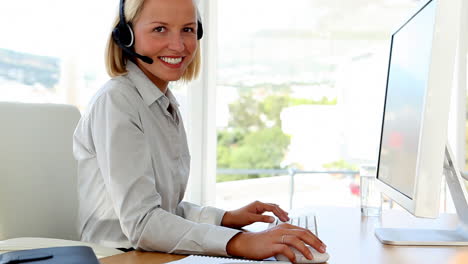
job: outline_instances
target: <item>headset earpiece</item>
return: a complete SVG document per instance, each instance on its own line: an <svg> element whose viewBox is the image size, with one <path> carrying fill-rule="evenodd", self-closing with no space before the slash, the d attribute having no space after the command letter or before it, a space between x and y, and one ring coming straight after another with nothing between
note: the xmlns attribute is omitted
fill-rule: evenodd
<svg viewBox="0 0 468 264"><path fill-rule="evenodd" d="M120 39L121 43L127 47L132 47L134 43L134 34L130 24L128 23L122 27L121 26L119 30L120 32Z"/></svg>
<svg viewBox="0 0 468 264"><path fill-rule="evenodd" d="M198 22L197 37L198 41L199 40L203 37L203 28L202 24L200 20L196 21Z"/></svg>
<svg viewBox="0 0 468 264"><path fill-rule="evenodd" d="M126 47L132 47L134 43L134 34L130 24L126 23L122 25L120 22L114 29L113 32L113 36L114 40L118 41L123 45Z"/></svg>

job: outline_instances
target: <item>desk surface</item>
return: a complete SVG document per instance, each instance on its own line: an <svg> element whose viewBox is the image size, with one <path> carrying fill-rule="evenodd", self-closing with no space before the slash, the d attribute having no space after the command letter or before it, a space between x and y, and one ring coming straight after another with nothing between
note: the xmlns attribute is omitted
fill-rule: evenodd
<svg viewBox="0 0 468 264"><path fill-rule="evenodd" d="M348 264L357 263L378 263L391 264L420 263L429 264L434 263L455 264L468 263L468 247L408 246L390 246L381 244L374 234L374 228L379 227L395 227L451 229L456 228L457 220L455 215L442 214L438 219L422 219L416 218L405 212L392 210L384 212L382 217L362 217L358 208L342 208L319 207L300 210L300 213L315 212L317 216L319 236L327 245L327 251L331 257L327 263L344 263ZM165 263L183 258L184 256L160 253L138 252L131 252L101 259L101 264L154 264Z"/></svg>

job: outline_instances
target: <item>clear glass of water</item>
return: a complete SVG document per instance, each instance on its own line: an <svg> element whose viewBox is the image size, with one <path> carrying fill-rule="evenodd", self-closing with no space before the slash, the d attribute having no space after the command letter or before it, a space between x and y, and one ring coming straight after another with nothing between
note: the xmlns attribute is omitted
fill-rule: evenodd
<svg viewBox="0 0 468 264"><path fill-rule="evenodd" d="M375 183L376 179L376 165L360 165L360 188L361 208L361 212L363 216L380 216L382 209L382 197L381 193L377 187Z"/></svg>

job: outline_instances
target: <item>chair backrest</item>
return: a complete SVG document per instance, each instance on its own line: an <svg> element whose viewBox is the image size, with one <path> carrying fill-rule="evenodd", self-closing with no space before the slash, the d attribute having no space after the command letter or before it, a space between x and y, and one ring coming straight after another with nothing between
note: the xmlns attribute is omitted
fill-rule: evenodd
<svg viewBox="0 0 468 264"><path fill-rule="evenodd" d="M11 103L0 102L0 240L18 237L42 237L79 240L76 223L78 207L77 182L77 166L72 153L72 136L80 115L79 111L75 107L68 105Z"/></svg>

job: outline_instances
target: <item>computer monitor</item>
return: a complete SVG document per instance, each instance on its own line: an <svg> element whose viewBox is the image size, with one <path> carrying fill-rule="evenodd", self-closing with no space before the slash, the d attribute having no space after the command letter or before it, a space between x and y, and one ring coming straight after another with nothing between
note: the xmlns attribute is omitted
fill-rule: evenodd
<svg viewBox="0 0 468 264"><path fill-rule="evenodd" d="M465 15L461 13L465 4L463 0L427 0L392 34L387 79L383 119L377 170L377 184L382 192L415 216L433 218L438 217L440 204L440 193L443 174L445 174L460 220L468 226L468 199L461 175L455 164L447 142L447 131L451 90L454 76L457 53L466 54L465 47L460 46L460 29L464 22ZM442 232L433 230L385 229L376 229L376 235L383 243L403 245L468 245L468 232L451 230Z"/></svg>

